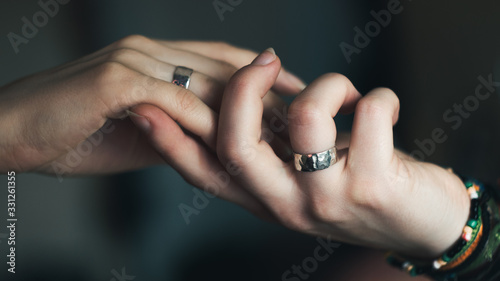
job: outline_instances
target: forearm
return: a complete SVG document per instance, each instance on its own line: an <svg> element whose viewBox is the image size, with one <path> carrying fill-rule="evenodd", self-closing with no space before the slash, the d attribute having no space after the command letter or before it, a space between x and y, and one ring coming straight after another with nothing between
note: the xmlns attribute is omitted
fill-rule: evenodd
<svg viewBox="0 0 500 281"><path fill-rule="evenodd" d="M8 171L13 170L20 171L21 168L16 161L16 155L20 150L18 146L21 139L20 132L21 127L19 123L20 121L18 109L16 110L13 104L13 96L7 93L6 87L1 87L0 90L0 112L0 173L4 174Z"/></svg>

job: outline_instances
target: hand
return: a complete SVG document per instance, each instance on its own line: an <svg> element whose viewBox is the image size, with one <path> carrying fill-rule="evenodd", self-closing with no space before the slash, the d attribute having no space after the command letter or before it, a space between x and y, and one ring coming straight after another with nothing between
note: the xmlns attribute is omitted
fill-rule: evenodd
<svg viewBox="0 0 500 281"><path fill-rule="evenodd" d="M275 220L292 229L341 241L370 247L390 250L416 257L434 257L443 252L458 239L467 218L470 203L464 187L459 178L452 173L435 165L416 161L393 147L392 128L398 118L399 103L395 94L387 89L375 89L362 98L347 78L337 74L324 75L309 85L291 105L288 116L290 144L296 153L313 153L330 149L337 141L338 151L338 162L330 168L310 173L296 171L292 161L284 161L285 157L278 157L276 145L269 145L278 142L286 149L286 137L265 133L261 126L263 112L266 108L262 99L275 81L280 69L280 61L273 53L266 51L250 65L237 72L226 87L220 114L217 143L217 160L212 149L201 145L191 136L183 133L178 127L173 135L175 124L168 116L160 114L150 121L155 125L150 135L152 142L165 158L176 163L176 169L192 184L241 205L261 217ZM347 113L355 111L352 135L338 138L333 118L338 112ZM275 126L282 133L288 129Z"/></svg>
<svg viewBox="0 0 500 281"><path fill-rule="evenodd" d="M421 257L436 257L458 240L467 218L470 204L463 184L456 175L435 165L417 161L394 149L392 127L398 120L399 103L395 94L388 89L378 88L362 97L347 78L337 74L324 75L309 85L291 104L288 115L291 146L295 152L305 154L324 151L335 145L337 132L333 118L339 111L346 113L354 110L354 122L348 147L339 147L337 164L325 170L312 172L299 172L294 169L292 162L285 162L276 156L272 148L261 139L260 123L263 109L262 99L277 77L280 67L280 60L271 52L264 52L253 64L242 69L235 74L226 88L221 107L217 145L217 153L223 165L230 163L242 171L234 178L267 208L284 225L296 230L359 245L396 251L402 254Z"/></svg>
<svg viewBox="0 0 500 281"><path fill-rule="evenodd" d="M135 35L127 37L81 59L47 71L30 76L0 88L1 99L0 108L0 171L14 170L19 172L35 171L59 175L108 173L138 168L164 162L149 144L146 138L127 117L127 110L138 110L144 117L134 114L133 119L139 125L146 126L150 113L159 110L174 119L186 130L198 136L208 146L214 147L218 117L217 113L225 84L238 68L250 62L258 54L221 43L158 41ZM301 91L300 80L283 70L273 90L281 94L292 94ZM190 89L186 90L170 83L176 65L194 68ZM271 107L283 102L271 92L266 99L266 104Z"/></svg>

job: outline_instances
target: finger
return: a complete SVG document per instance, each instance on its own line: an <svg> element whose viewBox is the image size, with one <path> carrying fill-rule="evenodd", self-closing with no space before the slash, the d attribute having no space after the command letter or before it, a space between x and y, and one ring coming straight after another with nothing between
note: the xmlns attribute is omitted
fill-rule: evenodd
<svg viewBox="0 0 500 281"><path fill-rule="evenodd" d="M285 162L290 161L293 157L292 149L289 144L288 137L287 139L283 139L277 135L275 131L270 128L268 124L263 121L261 130L262 130L261 136L261 140L265 141L270 145L274 152L281 160Z"/></svg>
<svg viewBox="0 0 500 281"><path fill-rule="evenodd" d="M291 195L289 191L294 186L290 177L285 176L287 167L274 153L272 149L265 141L261 141L261 126L263 107L262 98L273 84L278 74L280 67L279 60L272 49L265 51L250 65L243 68L236 73L226 87L222 102L219 123L217 150L219 158L223 164L231 164L241 169L241 174L236 178L250 188L249 190L269 206L277 200L284 200Z"/></svg>
<svg viewBox="0 0 500 281"><path fill-rule="evenodd" d="M152 56L161 61L169 63L173 65L188 67L213 78L220 82L225 84L229 79L237 70L234 66L222 61L211 59L211 58L188 51L171 48L166 47L155 40L139 35L125 37L125 38L114 43L106 48L113 49L127 48L137 50Z"/></svg>
<svg viewBox="0 0 500 281"><path fill-rule="evenodd" d="M261 135L261 126L263 110L262 100L267 93L267 89L276 78L273 74L275 70L272 66L276 66L277 57L273 52L265 50L261 57L267 65L252 64L243 68L235 74L227 86L225 90L221 107L221 113L219 124L221 126L220 131L221 140L225 140L232 139L249 141L249 145L258 145ZM256 63L261 63L258 59ZM255 83L250 83L250 81L255 81ZM229 133L229 138L225 137Z"/></svg>
<svg viewBox="0 0 500 281"><path fill-rule="evenodd" d="M391 90L383 88L378 88L373 90L360 100L356 106L350 143L350 147L348 156L350 166L365 170L374 170L373 167L384 167L382 163L388 163L392 160L394 148L393 139L393 125L398 121L399 107L399 101L397 97Z"/></svg>
<svg viewBox="0 0 500 281"><path fill-rule="evenodd" d="M335 145L337 132L333 117L338 113L341 108L347 112L352 109L361 96L351 83L346 77L339 74L327 74L322 76L309 85L291 104L289 112L289 119L290 141L294 152L302 154L317 153L330 149Z"/></svg>
<svg viewBox="0 0 500 281"><path fill-rule="evenodd" d="M153 57L158 60L178 66L183 66L194 69L199 72L211 77L225 84L237 69L233 65L191 52L177 49L169 48L161 44L156 41L140 35L131 35L113 43L89 55L70 63L57 68L56 71L62 67L66 67L92 61L97 58L102 56L108 54L112 57L114 52L121 49L133 49Z"/></svg>
<svg viewBox="0 0 500 281"><path fill-rule="evenodd" d="M127 59L127 63L135 70L145 74L150 74L147 70L152 68L142 58L150 57L173 66L181 65L195 70L190 87L203 101L207 101L212 108L217 110L219 106L222 93L221 89L236 71L236 67L226 62L210 58L193 52L170 48L163 45L154 40L138 35L132 35L118 41L86 57L75 62L61 67L71 67L73 72L81 71L83 69L95 66L97 64L109 61L116 61L122 63L124 58ZM264 99L265 109L265 118L273 118L273 109L282 110L287 104L273 93L269 93ZM153 72L161 71L161 75L160 79L171 82L174 69L174 67L168 67L165 71L163 67L153 68ZM287 136L287 130L280 132L282 136ZM130 65L130 61L135 62ZM60 67L52 71L57 71Z"/></svg>
<svg viewBox="0 0 500 281"><path fill-rule="evenodd" d="M212 77L223 84L227 83L232 76L239 68L230 63L230 60L220 60L217 56L213 57L207 56L203 53L192 52L192 48L188 50L184 49L166 48L157 41L139 36L139 37L126 40L121 44L130 48L134 48L150 54L160 60L176 65L182 65L193 69ZM286 103L272 92L268 92L263 99L264 103L264 118L273 118L275 109L280 110L286 106ZM288 136L286 125L284 130L277 132L282 136ZM216 100L220 100L221 96L217 96ZM226 54L230 56L233 54ZM147 48L143 46L148 46Z"/></svg>
<svg viewBox="0 0 500 281"><path fill-rule="evenodd" d="M148 137L153 146L165 160L169 164L182 175L187 182L209 193L242 206L251 211L259 215L265 214L265 208L250 194L239 186L232 180L231 176L220 163L214 154L209 152L206 147L190 136L185 134L175 121L170 118L167 114L157 107L150 105L139 105L130 110L136 114L130 118L135 122L143 122L137 118L146 118L149 122L150 126L147 131L143 131Z"/></svg>
<svg viewBox="0 0 500 281"><path fill-rule="evenodd" d="M270 130L270 131L278 136L286 142L289 142L289 135L287 114L288 110L288 104L283 101L280 97L276 95L269 91L262 100L264 107L263 111L264 111L263 115L264 121L263 121Z"/></svg>
<svg viewBox="0 0 500 281"><path fill-rule="evenodd" d="M200 54L217 60L224 61L235 66L235 67L240 68L250 63L257 57L257 53L249 50L233 46L227 43L194 41L169 41L159 40L159 42L167 46ZM274 85L273 88L277 93L284 94L292 94L294 95L298 93L306 87L305 83L300 79L283 68L282 68Z"/></svg>
<svg viewBox="0 0 500 281"><path fill-rule="evenodd" d="M133 70L119 63L105 63L97 69L92 69L88 75L95 81L90 83L94 88L92 92L96 95L96 99L100 101L102 118L119 118L128 109L136 105L143 104L151 104L160 108L187 130L198 136L211 148L215 150L215 144L217 128L217 114L211 109L192 92L188 90L168 82L144 75Z"/></svg>
<svg viewBox="0 0 500 281"><path fill-rule="evenodd" d="M155 58L133 49L119 49L110 54L97 58L97 62L111 61L115 61L125 65L127 67L147 76L169 82L172 82L176 66L156 59ZM189 90L196 94L201 100L213 109L218 111L224 87L224 85L216 80L202 73L194 71L191 76L191 81L189 86Z"/></svg>

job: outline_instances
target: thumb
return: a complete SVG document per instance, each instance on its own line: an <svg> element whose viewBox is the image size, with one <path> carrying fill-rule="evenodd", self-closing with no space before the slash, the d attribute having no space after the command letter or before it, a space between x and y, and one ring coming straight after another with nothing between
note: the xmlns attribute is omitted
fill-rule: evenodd
<svg viewBox="0 0 500 281"><path fill-rule="evenodd" d="M228 160L224 152L232 151L236 153L241 150L241 145L244 144L254 147L258 144L262 132L261 127L263 111L263 104L262 99L273 85L276 80L282 64L272 48L270 48L261 53L250 65L244 67L234 74L226 87L222 101L220 113L217 143L217 148L222 161Z"/></svg>

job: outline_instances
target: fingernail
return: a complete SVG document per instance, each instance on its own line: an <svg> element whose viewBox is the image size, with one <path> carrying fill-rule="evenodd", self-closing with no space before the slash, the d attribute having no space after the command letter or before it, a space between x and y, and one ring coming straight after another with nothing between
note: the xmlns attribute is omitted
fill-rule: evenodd
<svg viewBox="0 0 500 281"><path fill-rule="evenodd" d="M275 52L273 48L268 48L258 56L256 57L252 63L254 65L267 65L274 61L276 58L277 57Z"/></svg>
<svg viewBox="0 0 500 281"><path fill-rule="evenodd" d="M135 113L129 110L126 110L127 113L134 124L141 130L147 133L148 132L150 131L151 127L151 125L148 119L145 117L141 115Z"/></svg>
<svg viewBox="0 0 500 281"><path fill-rule="evenodd" d="M305 89L307 85L300 79L295 75L285 70L285 75L287 80L301 90L303 90Z"/></svg>

